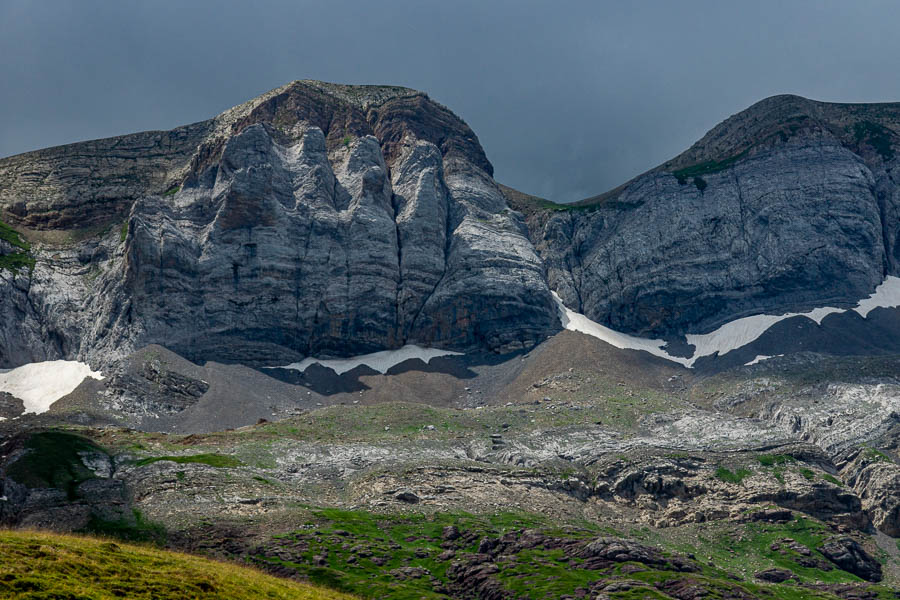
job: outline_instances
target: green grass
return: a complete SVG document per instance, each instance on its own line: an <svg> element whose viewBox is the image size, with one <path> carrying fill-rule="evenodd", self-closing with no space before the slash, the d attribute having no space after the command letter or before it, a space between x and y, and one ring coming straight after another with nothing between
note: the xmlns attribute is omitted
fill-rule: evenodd
<svg viewBox="0 0 900 600"><path fill-rule="evenodd" d="M289 568L315 583L355 593L366 598L390 598L394 600L434 600L447 597L433 591L431 576L443 583L450 581L446 570L455 561L465 561L485 536L498 537L504 533L532 529L557 538L587 540L602 535L620 535L593 524L567 526L552 522L547 516L516 513L477 515L462 513L415 514L377 514L360 511L327 509L311 511L309 520L301 530L273 538L290 556L276 557L277 550L256 560ZM791 569L804 583L860 582L858 578L841 570L824 571L799 565L795 559L800 556L790 549L784 554L771 550L772 543L787 536L808 547L816 558L826 559L816 550L830 534L828 527L811 519L799 518L786 524L721 524L716 531L705 525L695 525L687 538L690 542L676 551L696 553L703 572L683 573L635 563L616 564L602 570L585 570L583 559L568 557L558 548L539 546L511 555L499 555L492 560L500 569L493 577L512 598L534 600L564 597L603 578L627 578L647 585L609 594L615 598L670 598L660 590L675 582L704 591L703 598L751 597L790 600L837 598L829 593L804 589L792 583L777 585L756 583L752 574L765 568L777 567ZM440 561L443 527L454 524L467 539L450 560ZM403 567L423 568L431 575L399 581L389 571ZM644 543L660 543L669 531L644 528L631 534L650 536ZM313 566L313 556L325 557L325 565ZM887 588L872 585L869 590L887 593ZM708 556L716 566L704 566ZM641 570L624 569L630 565Z"/></svg>
<svg viewBox="0 0 900 600"><path fill-rule="evenodd" d="M815 472L812 470L808 468L800 468L799 471L802 476L808 480L812 480L815 479Z"/></svg>
<svg viewBox="0 0 900 600"><path fill-rule="evenodd" d="M128 220L121 225L120 232L120 242L124 242L126 240L129 229L129 225Z"/></svg>
<svg viewBox="0 0 900 600"><path fill-rule="evenodd" d="M106 600L116 598L127 598L137 600L171 600L189 598L196 600L351 600L350 596L298 582L280 579L249 568L193 556L96 538L29 531L0 531L0 597L14 600L37 599Z"/></svg>
<svg viewBox="0 0 900 600"><path fill-rule="evenodd" d="M472 532L478 535L457 554L475 553L481 539L486 536L494 537L524 528L539 529L550 534L562 534L577 538L591 538L605 532L601 527L586 524L582 527L562 527L543 516L508 512L484 515L462 513L416 514L382 514L334 509L315 510L306 529L280 537L289 548L295 544L307 544L301 559L290 563L270 556L260 561L284 564L315 583L358 594L367 598L390 598L394 600L411 600L447 598L434 592L429 577L399 581L390 574L391 570L403 567L421 567L441 581L447 581L446 572L452 561L441 561L436 557L441 551L443 527L454 525L463 533ZM527 556L534 564L525 563L526 570L546 576L561 576L560 580L536 582L523 598L559 597L559 592L582 584L590 577L586 571L577 572L556 558L562 557L560 552L536 549ZM516 568L512 563L504 563L501 581L508 582L515 571L506 576L506 570ZM327 566L313 566L312 560L314 555L327 556ZM355 559L353 548L364 547L372 556ZM384 558L384 564L377 565L371 558Z"/></svg>
<svg viewBox="0 0 900 600"><path fill-rule="evenodd" d="M35 259L30 253L31 247L27 240L24 240L19 233L6 224L0 221L0 240L6 242L16 248L19 248L23 252L14 252L0 256L0 269L6 269L14 273L18 273L21 269L26 269L30 272L33 271L35 264Z"/></svg>
<svg viewBox="0 0 900 600"><path fill-rule="evenodd" d="M796 461L792 456L780 454L781 455L760 455L756 457L762 466L771 467L777 465L782 465Z"/></svg>
<svg viewBox="0 0 900 600"><path fill-rule="evenodd" d="M226 455L211 453L203 453L194 455L149 457L136 461L136 466L143 466L162 461L169 461L181 464L195 463L202 464L218 468L231 468L243 466L243 462L234 457Z"/></svg>
<svg viewBox="0 0 900 600"><path fill-rule="evenodd" d="M103 453L107 452L86 438L60 431L46 431L31 435L25 444L26 452L7 469L7 475L16 481L30 488L56 488L67 492L69 498L74 498L77 485L84 481L95 477L94 473L83 464L78 452Z"/></svg>
<svg viewBox="0 0 900 600"><path fill-rule="evenodd" d="M833 534L828 526L812 518L798 517L788 523L748 523L740 524L718 523L711 526L703 525L686 527L681 534L682 541L676 544L666 544L682 552L695 553L702 562L711 561L716 566L704 571L705 575L718 577L727 572L737 574L749 581L753 581L753 574L761 570L775 567L790 570L803 582L810 583L820 582L825 583L856 582L862 581L851 573L835 568L830 571L800 565L797 561L801 556L782 544L783 555L779 550L772 550L772 545L782 538L790 538L810 549L812 557L828 562L817 549Z"/></svg>
<svg viewBox="0 0 900 600"><path fill-rule="evenodd" d="M176 194L181 190L181 186L180 185L176 185L169 189L161 195L165 197L172 196Z"/></svg>
<svg viewBox="0 0 900 600"><path fill-rule="evenodd" d="M341 143L344 147L349 148L351 143L353 139L353 136L349 135L345 135L342 139Z"/></svg>
<svg viewBox="0 0 900 600"><path fill-rule="evenodd" d="M752 472L744 468L740 468L733 472L729 469L724 467L718 467L714 476L724 482L738 484L742 483L743 479L752 474Z"/></svg>
<svg viewBox="0 0 900 600"><path fill-rule="evenodd" d="M826 473L822 475L822 479L831 483L835 485L843 487L844 483L830 474Z"/></svg>
<svg viewBox="0 0 900 600"><path fill-rule="evenodd" d="M562 550L548 550L541 547L520 552L514 559L498 561L501 570L497 577L516 598L558 598L566 594L570 594L579 587L586 588L600 577L597 571L579 568L580 559L569 561L563 560L564 554Z"/></svg>
<svg viewBox="0 0 900 600"><path fill-rule="evenodd" d="M870 447L864 447L863 451L863 455L866 460L873 462L894 462L889 456L882 452L874 448Z"/></svg>
<svg viewBox="0 0 900 600"><path fill-rule="evenodd" d="M4 241L27 252L30 251L30 245L26 240L22 239L21 235L4 222L0 221L0 240Z"/></svg>
<svg viewBox="0 0 900 600"><path fill-rule="evenodd" d="M749 151L745 151L720 161L710 160L683 168L672 172L680 184L685 185L690 178L698 178L702 175L713 174L723 171L731 166L744 157ZM695 179L694 183L700 190L700 186Z"/></svg>
<svg viewBox="0 0 900 600"><path fill-rule="evenodd" d="M6 269L16 273L22 269L26 269L30 272L33 271L35 264L35 260L29 253L10 253L12 254L0 255L0 269Z"/></svg>

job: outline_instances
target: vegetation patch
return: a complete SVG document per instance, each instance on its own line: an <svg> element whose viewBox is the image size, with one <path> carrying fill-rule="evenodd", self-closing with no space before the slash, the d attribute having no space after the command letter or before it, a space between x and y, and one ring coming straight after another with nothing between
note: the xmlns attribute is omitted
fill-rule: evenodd
<svg viewBox="0 0 900 600"><path fill-rule="evenodd" d="M67 492L69 498L74 498L77 485L84 481L94 478L95 474L83 464L80 453L100 453L106 455L106 451L86 438L60 431L46 431L31 435L24 444L25 453L8 468L6 474L17 482L30 488L56 488Z"/></svg>
<svg viewBox="0 0 900 600"><path fill-rule="evenodd" d="M272 555L256 557L259 562L287 566L315 583L354 593L366 598L390 598L394 600L446 599L448 594L435 590L450 580L446 572L454 560L441 558L444 527L456 527L461 536L457 541L455 553L460 558L477 553L482 539L525 529L539 529L545 533L587 540L605 532L596 525L561 527L543 516L520 513L500 513L489 515L476 515L464 513L415 514L381 514L333 509L325 509L312 512L312 518L301 530L277 538L285 548L293 549L293 556L288 560ZM564 560L561 551L538 548L529 551L528 556L499 560L500 574L498 578L510 590L524 590L519 598L555 598L598 577L598 573L578 569ZM520 573L527 573L532 584L524 585Z"/></svg>
<svg viewBox="0 0 900 600"><path fill-rule="evenodd" d="M0 255L0 269L6 269L18 274L20 269L26 269L30 272L33 271L35 264L35 259L29 253L10 253L12 254Z"/></svg>
<svg viewBox="0 0 900 600"><path fill-rule="evenodd" d="M181 186L180 185L176 185L166 191L162 194L165 197L172 196L176 194L181 190Z"/></svg>
<svg viewBox="0 0 900 600"><path fill-rule="evenodd" d="M118 597L141 600L170 600L188 598L199 600L233 600L255 598L274 600L352 600L349 596L297 582L277 578L249 568L182 554L95 538L28 531L0 531L0 597L14 599L105 599Z"/></svg>
<svg viewBox="0 0 900 600"><path fill-rule="evenodd" d="M748 476L753 473L749 470L744 468L740 468L733 472L729 469L724 467L718 467L715 473L715 477L725 482L730 483L739 484Z"/></svg>
<svg viewBox="0 0 900 600"><path fill-rule="evenodd" d="M875 150L885 161L890 160L894 157L894 150L891 142L892 132L882 125L869 121L862 121L855 124L853 128L854 136L857 144L865 142L872 146Z"/></svg>
<svg viewBox="0 0 900 600"><path fill-rule="evenodd" d="M166 532L164 526L148 521L138 509L132 509L132 518L123 517L115 520L107 520L94 514L83 532L110 537L126 541L153 543L161 546L166 540Z"/></svg>
<svg viewBox="0 0 900 600"><path fill-rule="evenodd" d="M0 240L4 241L12 245L25 251L30 251L30 245L26 240L22 239L21 235L4 222L0 221Z"/></svg>
<svg viewBox="0 0 900 600"><path fill-rule="evenodd" d="M792 571L800 584L861 582L861 578L833 566L818 550L833 533L827 525L812 518L798 516L794 520L784 523L769 523L753 522L738 524L721 523L713 525L701 525L689 526L678 532L679 541L666 541L665 545L686 553L695 553L697 558L714 565L704 570L704 575L719 578L728 573L738 576L749 582L754 581L754 573L773 567ZM786 598L819 598L810 590L804 590L795 586L774 586L762 585L760 590L779 591L761 597ZM809 551L809 556L800 555L793 547L805 546ZM801 595L781 595L792 589ZM806 566L814 563L810 559L828 567ZM878 586L869 586L872 591L883 589ZM675 531L667 531L666 536L675 536Z"/></svg>
<svg viewBox="0 0 900 600"><path fill-rule="evenodd" d="M730 167L748 154L749 149L733 156L720 161L710 160L677 170L672 172L680 184L685 185L690 178L695 178L694 183L699 187L696 180L702 175L712 174L720 172Z"/></svg>
<svg viewBox="0 0 900 600"><path fill-rule="evenodd" d="M30 272L34 269L35 261L34 257L30 253L31 247L27 240L23 239L20 234L5 223L0 220L0 240L9 244L21 250L21 252L12 252L8 254L0 255L0 270L5 269L9 270L15 273L22 269L26 269Z"/></svg>
<svg viewBox="0 0 900 600"><path fill-rule="evenodd" d="M863 451L863 455L865 459L871 462L894 462L889 456L882 452L874 448L870 447L864 447Z"/></svg>
<svg viewBox="0 0 900 600"><path fill-rule="evenodd" d="M822 475L822 479L831 483L838 486L842 487L845 485L842 481L831 475L826 473Z"/></svg>
<svg viewBox="0 0 900 600"><path fill-rule="evenodd" d="M693 597L716 598L822 599L835 600L836 596L826 591L807 588L805 584L859 582L859 578L840 569L803 566L811 564L805 550L817 561L828 562L818 549L831 534L826 525L805 517L783 524L760 523L697 525L685 529L687 542L676 550L696 554L700 572L681 572L669 565L621 562L599 567L563 549L566 545L620 533L589 523L561 526L540 515L513 513L478 515L462 513L414 514L385 514L329 509L312 511L310 520L296 532L276 537L259 548L255 561L281 571L287 568L316 583L369 598L389 598L399 600L433 600L450 597L476 597L475 591L460 589L460 566L473 565L477 571L484 564L486 577L494 581L497 597L537 600L548 598L591 597L597 582L628 580L628 585L609 590L610 599L672 598L671 590L692 590ZM509 545L501 552L485 550L485 541L510 536L512 540L523 540L523 536L544 535L543 542L522 545L511 552ZM798 580L779 584L759 583L753 574L774 566L794 572ZM672 531L643 528L630 533L635 537L645 537L649 545L661 544ZM875 598L890 591L885 586L869 586L864 590ZM485 563L485 551L491 555Z"/></svg>
<svg viewBox="0 0 900 600"><path fill-rule="evenodd" d="M795 462L794 456L786 455L760 455L756 457L762 466L771 467L777 465L783 465L789 463Z"/></svg>
<svg viewBox="0 0 900 600"><path fill-rule="evenodd" d="M805 468L800 468L800 472L803 477L810 481L814 479L815 477L815 473L813 470L803 467Z"/></svg>
<svg viewBox="0 0 900 600"><path fill-rule="evenodd" d="M234 457L226 455L211 453L202 453L202 454L175 456L166 456L150 457L138 460L136 466L143 466L162 461L171 461L179 464L196 463L203 464L218 468L231 468L243 466L243 462Z"/></svg>

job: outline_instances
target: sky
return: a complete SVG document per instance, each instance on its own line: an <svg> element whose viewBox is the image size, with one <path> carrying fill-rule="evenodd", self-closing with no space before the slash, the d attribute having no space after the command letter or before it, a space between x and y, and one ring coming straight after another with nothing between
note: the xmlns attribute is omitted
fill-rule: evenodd
<svg viewBox="0 0 900 600"><path fill-rule="evenodd" d="M478 135L501 183L562 203L604 192L680 153L721 120L768 96L785 92L835 102L900 101L900 34L900 2L875 0L845 1L597 0L531 2L527 0L321 0L190 1L0 0L0 157L65 143L154 129L166 129L205 119L291 80L308 78L343 83L404 85L424 91L462 117Z"/></svg>

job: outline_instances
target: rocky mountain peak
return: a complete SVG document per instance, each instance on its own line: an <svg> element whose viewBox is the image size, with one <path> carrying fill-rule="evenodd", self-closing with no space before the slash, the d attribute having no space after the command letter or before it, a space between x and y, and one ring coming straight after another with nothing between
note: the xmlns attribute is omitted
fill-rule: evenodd
<svg viewBox="0 0 900 600"><path fill-rule="evenodd" d="M421 92L393 86L351 86L297 80L203 122L166 132L151 132L52 149L0 160L0 217L21 232L75 231L87 241L54 248L36 246L31 282L9 296L5 310L26 315L28 333L0 363L17 364L34 358L79 356L103 363L149 343L158 343L192 359L270 365L311 355L344 356L418 344L457 349L507 351L531 346L559 328L557 311L520 217L508 209L477 136L459 117ZM79 307L79 317L48 318L45 312L61 304ZM54 257L76 260L64 267Z"/></svg>
<svg viewBox="0 0 900 600"><path fill-rule="evenodd" d="M686 151L660 166L661 170L674 171L705 163L721 165L729 164L743 157L795 138L822 136L832 136L843 144L857 151L867 145L884 159L893 154L893 148L900 145L900 103L865 104L831 103L812 100L796 95L785 94L769 97L730 117L712 129Z"/></svg>

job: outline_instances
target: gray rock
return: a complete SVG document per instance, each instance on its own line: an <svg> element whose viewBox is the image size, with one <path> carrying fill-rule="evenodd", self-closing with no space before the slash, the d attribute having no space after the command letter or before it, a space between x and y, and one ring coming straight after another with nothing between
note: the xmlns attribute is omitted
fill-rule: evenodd
<svg viewBox="0 0 900 600"><path fill-rule="evenodd" d="M757 579L771 583L780 583L796 577L790 570L775 568L771 568L756 573L754 575Z"/></svg>
<svg viewBox="0 0 900 600"><path fill-rule="evenodd" d="M419 496L411 490L405 489L406 490L401 490L394 495L395 498L400 501L405 503L412 504L418 503L420 500Z"/></svg>
<svg viewBox="0 0 900 600"><path fill-rule="evenodd" d="M882 568L876 559L871 556L853 539L846 537L837 537L829 540L819 548L819 551L839 568L854 574L868 581L876 582L882 580Z"/></svg>
<svg viewBox="0 0 900 600"><path fill-rule="evenodd" d="M874 526L881 531L893 537L900 537L900 466L888 460L882 455L866 449L859 451L856 457L843 471L849 476L848 483L859 496L863 510L868 514Z"/></svg>
<svg viewBox="0 0 900 600"><path fill-rule="evenodd" d="M111 224L116 229L63 248L38 245L32 250L38 263L33 273L0 273L0 317L16 325L14 333L0 327L0 367L53 358L76 358L106 365L154 342L196 361L213 360L260 365L285 364L309 355L346 356L399 347L408 343L456 349L506 352L532 346L560 327L539 257L530 243L520 215L510 212L474 133L454 115L416 91L389 87L355 94L350 87L298 81L192 128L85 144L0 160L0 214L15 225L49 229L69 228L74 222ZM104 209L97 194L72 197L94 181L82 172L96 163L109 164L107 177L124 181ZM22 171L59 168L73 162L71 176L49 189ZM137 148L167 148L149 156L139 173L131 163L141 164ZM128 155L117 162L110 157L120 150Z"/></svg>
<svg viewBox="0 0 900 600"><path fill-rule="evenodd" d="M823 305L846 307L869 295L887 274L897 274L897 209L900 192L888 173L898 160L890 146L877 154L860 126L884 131L889 144L896 144L896 134L890 133L900 120L900 105L836 105L783 96L766 100L720 124L683 155L635 179L609 195L588 202L582 210L536 211L529 218L531 236L546 264L549 282L568 306L618 330L655 336L703 333L733 319L754 314L808 310Z"/></svg>

